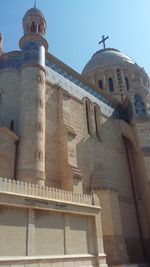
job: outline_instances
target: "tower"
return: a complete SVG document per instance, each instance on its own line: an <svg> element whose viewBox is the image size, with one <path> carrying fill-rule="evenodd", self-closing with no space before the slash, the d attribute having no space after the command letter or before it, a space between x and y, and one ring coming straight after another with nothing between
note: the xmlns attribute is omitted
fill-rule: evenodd
<svg viewBox="0 0 150 267"><path fill-rule="evenodd" d="M20 92L20 105L19 130L20 140L18 160L17 178L25 181L29 181L35 183L44 184L45 178L45 52L48 48L48 45L46 41L43 37L45 33L46 26L46 22L44 16L40 10L35 7L27 11L23 19L23 25L24 35L20 41L20 46L22 53L21 85Z"/></svg>

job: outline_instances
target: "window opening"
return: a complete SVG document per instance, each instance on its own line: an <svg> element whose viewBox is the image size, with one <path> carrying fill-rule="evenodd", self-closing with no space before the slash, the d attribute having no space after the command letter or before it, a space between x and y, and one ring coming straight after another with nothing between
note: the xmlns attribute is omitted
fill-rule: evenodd
<svg viewBox="0 0 150 267"><path fill-rule="evenodd" d="M103 89L103 81L101 80L99 80L98 84L99 88Z"/></svg>
<svg viewBox="0 0 150 267"><path fill-rule="evenodd" d="M90 123L89 118L90 120L89 115L89 109L87 101L85 104L86 112L86 116L87 126L88 134L90 134Z"/></svg>
<svg viewBox="0 0 150 267"><path fill-rule="evenodd" d="M129 90L130 88L129 81L127 77L125 77L125 79L126 89Z"/></svg>
<svg viewBox="0 0 150 267"><path fill-rule="evenodd" d="M109 91L112 92L114 91L113 80L114 79L110 78L108 79L109 87Z"/></svg>
<svg viewBox="0 0 150 267"><path fill-rule="evenodd" d="M98 128L99 130L98 119L98 110L96 106L94 106L94 115L95 123L96 135L98 139L99 137L99 133Z"/></svg>

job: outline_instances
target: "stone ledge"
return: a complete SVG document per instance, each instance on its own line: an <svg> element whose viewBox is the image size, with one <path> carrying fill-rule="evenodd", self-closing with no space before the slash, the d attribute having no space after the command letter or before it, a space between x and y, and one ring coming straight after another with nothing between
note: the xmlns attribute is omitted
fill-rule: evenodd
<svg viewBox="0 0 150 267"><path fill-rule="evenodd" d="M0 265L5 263L6 264L12 264L10 265L17 263L25 263L23 264L32 263L48 262L57 261L67 261L74 260L72 261L79 260L94 260L95 258L95 261L97 257L96 255L86 254L78 254L74 255L62 255L44 256L12 256L0 257ZM104 258L105 260L106 255L104 254L99 254L98 257L100 258Z"/></svg>
<svg viewBox="0 0 150 267"><path fill-rule="evenodd" d="M0 257L0 262L3 261L10 261L27 260L37 260L46 259L44 260L51 259L55 259L53 260L60 259L64 259L81 258L92 258L96 257L98 255L86 254L72 254L68 255L60 255L44 256L40 255L42 256L8 256ZM99 254L98 256L101 257L106 257L106 255L104 254Z"/></svg>

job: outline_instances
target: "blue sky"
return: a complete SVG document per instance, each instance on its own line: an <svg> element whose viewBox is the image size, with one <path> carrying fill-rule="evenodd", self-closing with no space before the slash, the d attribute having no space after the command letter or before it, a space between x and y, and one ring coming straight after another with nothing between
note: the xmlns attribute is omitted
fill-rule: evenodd
<svg viewBox="0 0 150 267"><path fill-rule="evenodd" d="M85 64L91 57L93 53L100 49L98 43L102 35L109 35L109 40L107 40L107 46L119 49L121 51L134 59L140 66L145 68L146 72L150 75L150 57L149 53L150 45L150 35L149 31L150 27L150 0L37 0L37 7L42 10L45 15L47 22L47 33L45 37L49 44L49 52L64 62L77 71L81 72ZM2 32L4 37L4 48L5 52L19 49L18 44L19 40L23 34L22 27L22 17L27 10L32 7L34 1L30 0L1 0L0 32Z"/></svg>

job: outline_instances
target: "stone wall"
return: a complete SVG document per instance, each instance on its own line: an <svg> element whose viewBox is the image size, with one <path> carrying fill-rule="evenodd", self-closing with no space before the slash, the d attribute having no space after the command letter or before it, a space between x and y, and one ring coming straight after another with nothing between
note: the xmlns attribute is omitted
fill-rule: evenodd
<svg viewBox="0 0 150 267"><path fill-rule="evenodd" d="M46 175L46 184L50 186L60 187L59 170L58 165L59 157L58 153L59 145L58 138L59 134L59 130L58 125L59 125L58 120L58 93L56 89L51 86L47 84L46 87L46 100L45 98L46 104L46 143L45 152L46 150L45 159L45 165L46 171L45 169Z"/></svg>
<svg viewBox="0 0 150 267"><path fill-rule="evenodd" d="M20 84L20 77L19 72L18 72L14 70L8 70L8 69L5 71L1 71L0 76L0 126L3 127L11 128L11 121L14 121L14 125L13 126L14 130L18 135L18 124L19 114L19 110Z"/></svg>
<svg viewBox="0 0 150 267"><path fill-rule="evenodd" d="M15 176L16 158L16 153L18 138L15 133L14 133L7 128L3 127L0 127L0 176L3 177L13 178Z"/></svg>
<svg viewBox="0 0 150 267"><path fill-rule="evenodd" d="M21 262L22 266L30 266L30 263L38 263L42 259L43 267L45 263L52 263L55 267L59 262L60 266L68 266L69 262L73 266L73 262L76 264L82 261L82 266L86 266L87 262L89 266L95 266L99 261L100 266L106 266L105 257L103 250L102 232L101 231L100 209L97 198L94 196L88 196L66 192L65 191L41 187L37 185L9 180L0 178L0 219L1 223L0 228L0 233L2 242L0 244L0 265L5 266L9 265L13 266L13 260L17 266Z"/></svg>
<svg viewBox="0 0 150 267"><path fill-rule="evenodd" d="M145 163L147 173L147 177L150 182L150 119L148 116L147 118L143 118L143 120L139 118L136 119L137 124L137 129L138 131L140 144L143 151Z"/></svg>

